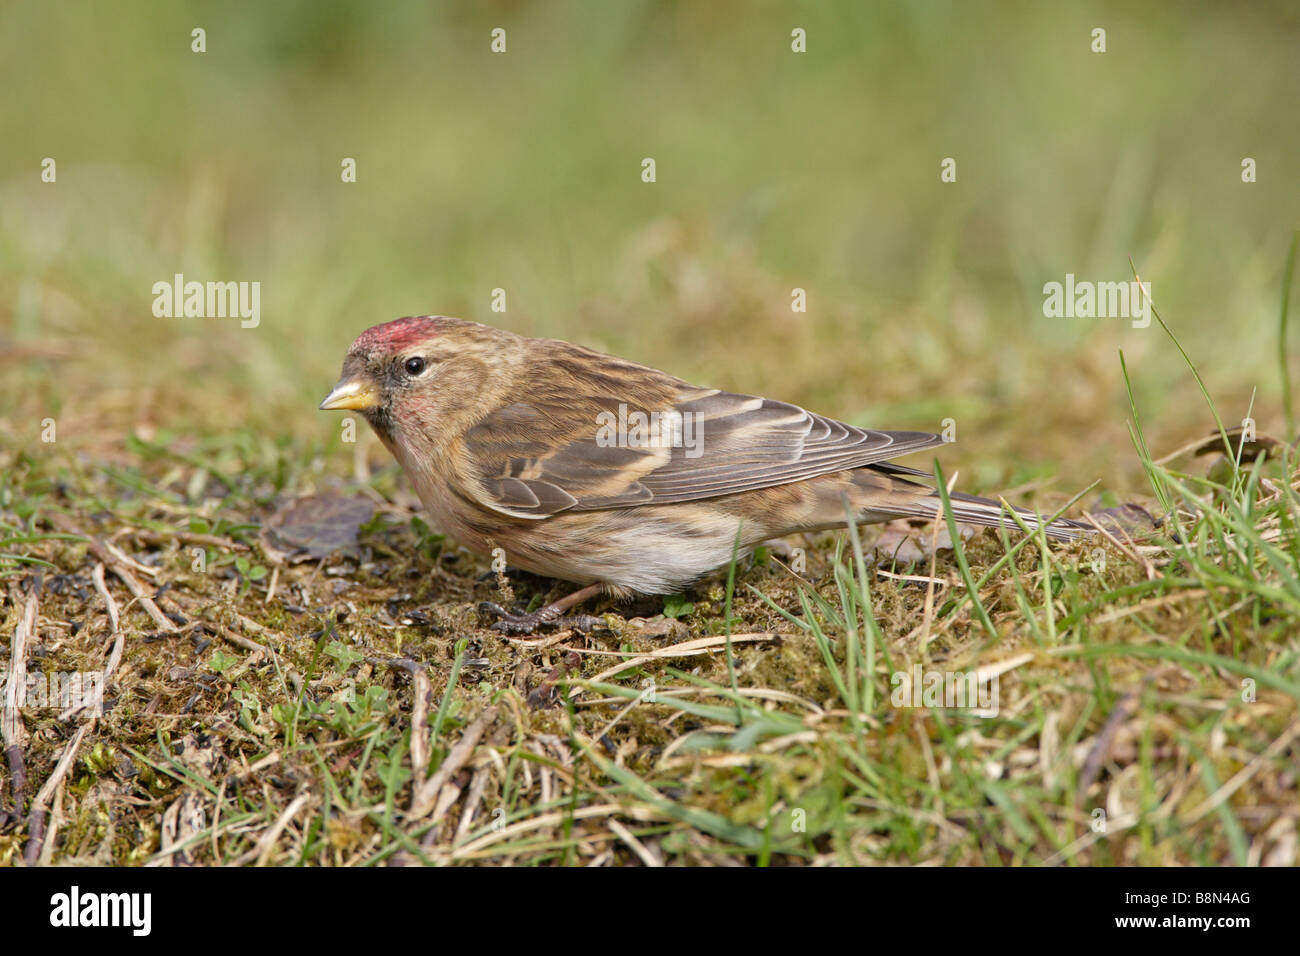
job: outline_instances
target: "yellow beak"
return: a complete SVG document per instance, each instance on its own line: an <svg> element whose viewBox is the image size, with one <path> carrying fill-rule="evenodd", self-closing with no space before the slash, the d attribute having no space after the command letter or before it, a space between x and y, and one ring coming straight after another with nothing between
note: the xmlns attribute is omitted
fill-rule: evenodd
<svg viewBox="0 0 1300 956"><path fill-rule="evenodd" d="M379 397L375 389L368 383L354 379L344 379L339 382L320 404L320 410L365 410L376 406L379 402Z"/></svg>

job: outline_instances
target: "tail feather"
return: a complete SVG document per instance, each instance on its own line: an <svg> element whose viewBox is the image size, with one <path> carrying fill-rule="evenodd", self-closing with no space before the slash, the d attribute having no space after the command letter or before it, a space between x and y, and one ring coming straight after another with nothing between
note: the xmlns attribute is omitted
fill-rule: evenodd
<svg viewBox="0 0 1300 956"><path fill-rule="evenodd" d="M894 505L889 510L906 517L932 518L943 511L942 498L937 490L910 480L911 476L933 478L927 473L891 464L880 464L854 473L859 484L878 489L881 473L892 481L893 490L904 494L889 496ZM954 491L948 494L955 520L985 527L1004 527L1018 532L1020 526L1005 510L1010 506L1027 526L1035 529L1044 521L1037 513L1022 507L1006 505L994 500ZM1058 519L1045 523L1044 532L1049 538L1066 541L1076 540L1095 531L1091 525L1068 519Z"/></svg>
<svg viewBox="0 0 1300 956"><path fill-rule="evenodd" d="M951 492L949 496L953 515L956 520L984 527L1005 527L1019 532L1020 527L1012 517L1006 513L1006 508L1010 506L1027 526L1037 529L1044 521L1039 515L1028 509L958 492ZM1049 538L1066 541L1076 540L1094 530L1091 526L1074 520L1058 518L1043 525L1044 532ZM909 508L910 516L930 518L943 511L942 500L938 492L934 491L928 496L918 501Z"/></svg>

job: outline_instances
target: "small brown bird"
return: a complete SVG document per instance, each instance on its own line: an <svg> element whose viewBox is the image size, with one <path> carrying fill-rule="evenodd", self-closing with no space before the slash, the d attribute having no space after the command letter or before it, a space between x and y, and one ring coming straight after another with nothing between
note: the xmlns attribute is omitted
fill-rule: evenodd
<svg viewBox="0 0 1300 956"><path fill-rule="evenodd" d="M343 363L342 377L319 408L360 410L407 473L439 529L480 555L501 547L511 566L583 585L582 589L529 615L498 614L497 630L527 634L602 590L618 595L676 593L731 560L738 539L741 555L773 537L845 526L847 505L860 523L933 516L942 509L936 490L912 480L927 473L884 462L943 444L940 435L857 428L775 400L696 387L663 372L558 340L535 339L452 317L404 317L369 329L354 340ZM956 520L984 526L1013 525L997 502L953 492L952 507ZM1057 520L1044 529L1053 538L1072 539L1087 527L1074 521ZM1033 513L1016 509L1032 527L1039 521Z"/></svg>

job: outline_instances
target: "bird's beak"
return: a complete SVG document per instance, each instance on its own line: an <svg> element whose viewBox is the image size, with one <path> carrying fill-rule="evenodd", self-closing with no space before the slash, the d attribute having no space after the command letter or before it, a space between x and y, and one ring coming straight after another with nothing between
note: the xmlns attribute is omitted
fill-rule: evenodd
<svg viewBox="0 0 1300 956"><path fill-rule="evenodd" d="M339 382L320 404L320 410L363 410L372 408L379 404L379 398L375 389L368 383L355 378L345 379Z"/></svg>

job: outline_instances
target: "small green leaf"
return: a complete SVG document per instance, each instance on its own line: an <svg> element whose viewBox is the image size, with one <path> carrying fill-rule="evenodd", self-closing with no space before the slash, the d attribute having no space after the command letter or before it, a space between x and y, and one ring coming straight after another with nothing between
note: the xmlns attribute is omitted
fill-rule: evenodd
<svg viewBox="0 0 1300 956"><path fill-rule="evenodd" d="M664 600L664 608L663 613L665 617L676 619L691 614L694 609L693 603L686 601L683 595L667 595Z"/></svg>
<svg viewBox="0 0 1300 956"><path fill-rule="evenodd" d="M209 666L217 673L223 676L237 664L239 663L239 658L227 654L219 648L214 651L209 661Z"/></svg>
<svg viewBox="0 0 1300 956"><path fill-rule="evenodd" d="M337 640L331 642L325 646L324 653L335 660L337 672L341 674L347 671L350 667L363 659L364 655L351 646Z"/></svg>

